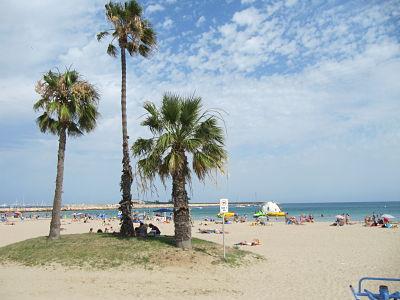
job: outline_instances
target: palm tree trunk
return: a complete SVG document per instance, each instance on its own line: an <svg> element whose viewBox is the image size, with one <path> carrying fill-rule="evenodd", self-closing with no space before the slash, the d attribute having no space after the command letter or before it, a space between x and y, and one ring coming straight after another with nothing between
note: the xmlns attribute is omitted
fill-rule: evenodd
<svg viewBox="0 0 400 300"><path fill-rule="evenodd" d="M183 172L177 172L173 177L172 197L174 204L174 216L175 236L176 246L183 249L192 249L191 240L191 224L187 193L185 188L186 180Z"/></svg>
<svg viewBox="0 0 400 300"><path fill-rule="evenodd" d="M134 236L134 230L131 212L132 210L131 192L132 178L132 171L130 163L129 148L127 128L126 100L126 57L125 48L121 46L121 64L122 74L121 97L122 125L123 142L122 143L123 148L122 171L120 186L122 193L122 199L119 204L120 204L120 210L122 214L121 227L120 231L121 235L126 236Z"/></svg>
<svg viewBox="0 0 400 300"><path fill-rule="evenodd" d="M57 168L56 185L52 213L52 217L50 225L49 239L60 239L60 230L61 224L60 219L62 200L62 192L64 169L64 162L66 143L66 130L67 129L63 128L60 133L59 140L58 159Z"/></svg>

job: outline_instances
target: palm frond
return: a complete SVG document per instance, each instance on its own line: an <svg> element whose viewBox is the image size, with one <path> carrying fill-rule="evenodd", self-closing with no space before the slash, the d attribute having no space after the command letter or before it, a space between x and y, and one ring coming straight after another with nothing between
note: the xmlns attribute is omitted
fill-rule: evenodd
<svg viewBox="0 0 400 300"><path fill-rule="evenodd" d="M218 118L210 112L202 112L201 98L193 96L189 97L184 97L171 93L166 93L163 97L161 106L159 110L151 101L144 104L146 112L142 126L148 126L153 135L151 142L146 139L137 139L132 148L134 156L142 158L138 161L138 168L143 179L153 180L157 174L165 185L165 180L178 174L183 175L190 185L191 179L191 169L188 163L188 155L192 155L192 168L197 177L202 181L208 176L212 177L213 171L224 172L224 166L227 160L227 153L224 147L225 138L224 132L218 124Z"/></svg>
<svg viewBox="0 0 400 300"><path fill-rule="evenodd" d="M199 97L191 97L182 101L182 106L181 110L180 121L183 127L186 128L193 128L194 123L198 120L200 111L201 109L201 98Z"/></svg>
<svg viewBox="0 0 400 300"><path fill-rule="evenodd" d="M141 156L146 155L151 152L152 149L154 144L154 139L146 139L140 138L136 140L132 147L132 151L134 156L136 157L140 157Z"/></svg>
<svg viewBox="0 0 400 300"><path fill-rule="evenodd" d="M105 31L104 31L102 32L101 32L96 35L97 41L101 41L104 37L109 35L109 32Z"/></svg>
<svg viewBox="0 0 400 300"><path fill-rule="evenodd" d="M45 133L49 132L53 134L58 134L60 127L60 126L59 122L50 117L49 116L45 111L44 113L37 118L36 121L41 132Z"/></svg>
<svg viewBox="0 0 400 300"><path fill-rule="evenodd" d="M120 47L127 49L129 55L133 56L138 54L146 58L156 47L157 39L156 34L151 25L147 20L143 18L143 9L136 0L130 0L123 4L119 3L110 2L105 5L106 15L107 19L112 26L113 27L111 35L118 40ZM107 31L102 31L97 36L98 41L110 33ZM108 54L115 57L117 52L110 48L110 45L107 50Z"/></svg>
<svg viewBox="0 0 400 300"><path fill-rule="evenodd" d="M41 99L40 99L35 103L34 103L33 108L36 112L37 111L41 109L45 108L45 107L47 103L47 99L43 98Z"/></svg>
<svg viewBox="0 0 400 300"><path fill-rule="evenodd" d="M171 125L178 125L177 122L180 119L182 102L179 96L175 94L169 93L165 93L167 94L164 94L161 108L161 112L163 120Z"/></svg>
<svg viewBox="0 0 400 300"><path fill-rule="evenodd" d="M146 118L141 124L143 126L148 126L150 130L153 134L160 133L163 127L162 126L162 120L158 111L156 107L153 103L147 101L144 105L144 109L148 112Z"/></svg>
<svg viewBox="0 0 400 300"><path fill-rule="evenodd" d="M137 3L139 2L135 1L131 0L132 1L125 2L125 11L127 12L128 16L128 17L137 16L142 14L142 7Z"/></svg>
<svg viewBox="0 0 400 300"><path fill-rule="evenodd" d="M34 105L34 110L44 112L37 119L38 126L42 132L50 132L57 135L63 127L71 135L80 135L84 132L90 132L96 127L96 121L99 117L98 106L99 95L95 87L86 81L80 79L79 73L74 70L67 69L64 73L50 71L44 75L42 80L39 81L36 87L36 91L41 97Z"/></svg>
<svg viewBox="0 0 400 300"><path fill-rule="evenodd" d="M78 136L83 135L83 133L76 124L72 123L69 123L67 127L67 132L69 136L76 136L74 137Z"/></svg>
<svg viewBox="0 0 400 300"><path fill-rule="evenodd" d="M107 54L113 57L116 57L117 55L117 50L115 46L111 43L108 46L107 50Z"/></svg>

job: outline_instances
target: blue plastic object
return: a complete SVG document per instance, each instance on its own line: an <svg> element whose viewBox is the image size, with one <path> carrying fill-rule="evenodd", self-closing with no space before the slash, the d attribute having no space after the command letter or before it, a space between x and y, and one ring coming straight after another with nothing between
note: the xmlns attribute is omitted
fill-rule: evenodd
<svg viewBox="0 0 400 300"><path fill-rule="evenodd" d="M358 291L355 291L352 285L350 285L350 288L354 296L355 300L362 300L358 297L368 297L368 299L373 300L391 300L389 299L399 300L400 298L400 292L398 291L391 293L390 294L388 286L384 285L380 285L378 293L374 293L366 289L365 288L362 292L362 282L365 281L385 281L387 282L400 281L400 278L388 278L368 277L364 277L359 280L358 287Z"/></svg>

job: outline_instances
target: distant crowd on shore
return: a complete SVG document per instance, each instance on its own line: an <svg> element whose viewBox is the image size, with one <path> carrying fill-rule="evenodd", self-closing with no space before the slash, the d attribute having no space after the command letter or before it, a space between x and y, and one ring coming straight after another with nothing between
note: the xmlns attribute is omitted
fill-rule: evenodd
<svg viewBox="0 0 400 300"><path fill-rule="evenodd" d="M375 227L390 228L394 227L397 228L398 224L392 224L390 221L389 215L381 215L380 217L374 213L373 212L372 216L366 216L364 220L364 225L368 227Z"/></svg>
<svg viewBox="0 0 400 300"><path fill-rule="evenodd" d="M93 220L101 220L104 226L113 220L119 221L120 217L120 213L116 216L108 216L106 213L94 214L75 212L69 216L63 215L62 220L69 220L72 222L80 222L87 223ZM250 220L247 214L240 215L235 213L230 217L225 217L225 224L234 223L246 223L250 222L250 225L272 225L271 221L274 219L279 221L279 217L270 217L266 216L258 217L254 217L254 220ZM46 215L32 214L24 214L18 211L0 214L0 223L7 225L15 225L15 220L23 221L28 220L36 220L50 217L50 215L46 213ZM154 214L138 213L133 213L133 222L137 224L153 222L164 223L171 223L173 220L173 213ZM364 226L369 227L384 227L386 228L397 227L397 224L392 221L393 216L386 214L373 214L364 218ZM307 223L314 223L315 219L312 214L295 216L291 216L286 213L284 217L285 224L290 225L303 225ZM349 213L343 213L335 216L335 221L329 226L337 226L352 225L358 223L352 221ZM212 217L205 217L200 223L200 225L207 225L208 222L218 224L222 224L222 219L216 219ZM325 216L322 213L321 218Z"/></svg>
<svg viewBox="0 0 400 300"><path fill-rule="evenodd" d="M343 213L341 214L340 214L335 217L337 219L329 226L337 226L352 225L356 224L356 222L352 222L351 219L350 215L347 213Z"/></svg>
<svg viewBox="0 0 400 300"><path fill-rule="evenodd" d="M286 212L285 217L285 223L288 225L293 225L291 224L299 225L307 223L313 223L315 222L314 217L312 214L307 215L301 214L298 219L294 216L289 216Z"/></svg>

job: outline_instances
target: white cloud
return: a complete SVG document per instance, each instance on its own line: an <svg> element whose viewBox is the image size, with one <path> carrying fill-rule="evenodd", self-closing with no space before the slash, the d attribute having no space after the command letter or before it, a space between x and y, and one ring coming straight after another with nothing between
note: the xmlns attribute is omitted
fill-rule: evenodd
<svg viewBox="0 0 400 300"><path fill-rule="evenodd" d="M94 36L94 32L99 28L99 24L95 22L96 17L95 14L104 11L103 0L90 1L84 2L77 0L69 1L48 2L44 1L30 1L26 3L15 1L3 1L2 5L2 9L8 12L1 17L0 38L0 63L1 67L0 74L10 75L15 72L21 71L26 69L31 71L36 69L38 65L47 67L52 64L47 63L54 59L55 54L68 50L70 47L81 46ZM18 16L18 22L15 22L15 16ZM62 38L59 36L62 31Z"/></svg>
<svg viewBox="0 0 400 300"><path fill-rule="evenodd" d="M261 22L263 21L263 17L257 9L253 7L251 7L246 9L239 12L236 12L233 16L232 20L239 25L244 26L249 26L254 24L257 25Z"/></svg>
<svg viewBox="0 0 400 300"><path fill-rule="evenodd" d="M351 194L353 199L380 198L379 191L385 191L386 198L394 199L399 193L398 185L394 182L399 176L400 119L398 115L400 91L399 81L400 55L399 43L386 33L391 28L384 22L387 8L372 6L359 12L348 15L336 10L326 12L304 25L292 18L291 24L278 16L283 7L251 8L233 14L232 19L224 24L218 24L198 36L192 44L176 44L176 40L164 43L150 60L128 57L128 123L131 142L147 133L139 125L139 117L143 114L142 103L147 100L159 102L164 91L173 91L185 94L196 93L204 98L205 107L217 107L230 113L224 116L228 132L227 144L230 155L229 171L230 175L228 198L248 198L253 192L282 201L313 200L324 201L328 191L343 191L329 194L329 200L340 200ZM19 129L18 149L8 149L2 141L0 149L0 168L7 171L0 174L4 186L14 186L16 190L38 197L51 198L50 183L54 181L57 138L43 135L37 130L31 135L35 115L31 109L35 95L33 85L48 68L71 64L99 88L102 98L100 104L102 117L95 133L68 142L67 151L65 201L119 201L118 183L120 174L120 72L119 59L110 58L105 53L106 43L97 43L93 34L103 26L93 17L99 10L87 3L78 11L70 10L64 0L60 9L48 5L49 19L26 15L27 22L14 30L8 23L15 17L16 12L5 19L0 38L1 61L0 80L0 123L6 125L28 122L28 127ZM224 182L217 188L210 186L200 193L201 187L195 183L193 200L214 199L228 188ZM290 60L297 69L290 72L270 71L278 60ZM31 41L39 48L35 55L27 55L22 41ZM355 25L368 27L367 34L358 35L351 30ZM161 24L166 27L174 25L172 19L164 18ZM75 18L83 18L78 22L87 26L74 26ZM11 181L20 175L19 187ZM28 32L22 31L30 24L35 24ZM5 197L4 188L0 195L0 204ZM304 199L294 199L295 195L304 195ZM34 12L39 10L36 6L29 9ZM96 28L87 31L89 25ZM252 71L260 71L254 77ZM306 61L310 64L298 66Z"/></svg>
<svg viewBox="0 0 400 300"><path fill-rule="evenodd" d="M168 29L172 28L174 23L172 19L170 18L165 18L165 19L162 25L164 29L168 30Z"/></svg>
<svg viewBox="0 0 400 300"><path fill-rule="evenodd" d="M296 4L297 2L297 0L286 0L285 6L286 5L288 7L290 7Z"/></svg>
<svg viewBox="0 0 400 300"><path fill-rule="evenodd" d="M165 9L164 6L161 5L157 3L158 4L153 4L148 6L146 10L147 13L150 14L162 11Z"/></svg>
<svg viewBox="0 0 400 300"><path fill-rule="evenodd" d="M241 0L241 3L244 4L250 4L255 2L255 0Z"/></svg>
<svg viewBox="0 0 400 300"><path fill-rule="evenodd" d="M196 23L196 27L200 27L206 20L207 19L203 16L200 16L197 21Z"/></svg>

